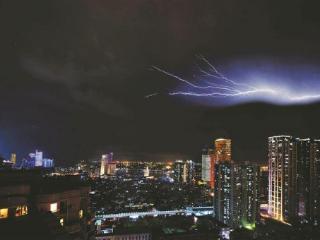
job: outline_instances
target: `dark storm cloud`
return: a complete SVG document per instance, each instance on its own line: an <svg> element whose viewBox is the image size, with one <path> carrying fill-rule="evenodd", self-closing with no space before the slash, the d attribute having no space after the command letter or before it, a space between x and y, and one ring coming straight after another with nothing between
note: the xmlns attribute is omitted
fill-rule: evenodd
<svg viewBox="0 0 320 240"><path fill-rule="evenodd" d="M313 58L319 54L320 20L315 1L292 0L288 1L265 0L261 1L240 0L169 0L84 0L80 1L34 0L25 1L11 0L1 2L1 48L0 129L4 127L7 144L0 144L11 151L20 148L25 152L38 146L55 155L59 163L70 163L77 160L97 156L107 150L115 149L119 152L144 153L135 157L143 158L151 153L179 154L198 157L202 146L211 142L216 137L233 137L236 160L255 160L262 161L265 156L265 139L268 135L283 133L305 135L315 135L320 130L316 123L318 106L284 108L255 104L235 108L219 109L188 105L180 99L161 96L147 101L144 96L153 92L164 92L176 86L175 82L149 69L154 64L179 72L186 72L193 66L194 56L200 53L220 61L254 57L274 56L282 61L296 57Z"/></svg>
<svg viewBox="0 0 320 240"><path fill-rule="evenodd" d="M21 63L22 67L31 74L34 78L48 82L59 83L66 86L70 92L71 96L80 104L88 104L100 111L110 115L119 116L127 114L128 110L114 98L113 98L110 90L102 90L98 87L108 85L108 79L111 75L105 68L101 69L96 69L86 73L79 68L77 69L72 62L62 66L55 64L46 64L40 61L36 61L35 59L26 58L22 58ZM96 78L102 78L99 80Z"/></svg>

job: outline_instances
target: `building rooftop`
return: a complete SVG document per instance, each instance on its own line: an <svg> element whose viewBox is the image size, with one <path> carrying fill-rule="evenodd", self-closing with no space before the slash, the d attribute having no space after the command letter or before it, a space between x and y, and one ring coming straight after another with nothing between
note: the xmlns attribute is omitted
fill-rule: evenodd
<svg viewBox="0 0 320 240"><path fill-rule="evenodd" d="M69 236L61 226L56 218L53 214L49 213L37 213L39 214L34 214L17 218L9 219L1 221L0 228L0 239L12 240L31 239L36 240L40 239L53 240L72 240Z"/></svg>
<svg viewBox="0 0 320 240"><path fill-rule="evenodd" d="M42 175L46 173L45 171L36 169L37 170L12 170L0 171L0 187L4 187L25 185L29 185L31 189L31 193L40 194L60 192L63 192L68 190L77 189L81 187L90 187L86 182L82 181L79 175L73 176L75 175L69 176L52 176L48 177Z"/></svg>

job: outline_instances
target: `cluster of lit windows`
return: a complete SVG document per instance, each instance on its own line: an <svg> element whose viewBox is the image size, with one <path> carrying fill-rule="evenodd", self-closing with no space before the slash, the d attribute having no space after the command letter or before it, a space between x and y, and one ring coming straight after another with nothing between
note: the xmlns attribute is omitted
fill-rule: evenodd
<svg viewBox="0 0 320 240"><path fill-rule="evenodd" d="M81 210L83 209L79 210L79 218L82 219L83 217L83 210Z"/></svg>
<svg viewBox="0 0 320 240"><path fill-rule="evenodd" d="M18 207L9 210L8 208L4 208L0 209L0 219L8 218L10 212L10 215L17 217L23 216L28 214L28 207L26 205L22 205L20 206L16 206Z"/></svg>
<svg viewBox="0 0 320 240"><path fill-rule="evenodd" d="M7 218L8 218L8 208L2 208L4 209L0 209L0 219Z"/></svg>
<svg viewBox="0 0 320 240"><path fill-rule="evenodd" d="M15 215L16 217L23 216L28 214L28 207L25 205L21 206L19 206L16 208Z"/></svg>
<svg viewBox="0 0 320 240"><path fill-rule="evenodd" d="M50 210L52 213L56 213L58 210L58 204L56 203L51 203L50 206Z"/></svg>
<svg viewBox="0 0 320 240"><path fill-rule="evenodd" d="M108 237L101 239L104 240L146 240L150 239L148 235L126 235L124 236L120 236Z"/></svg>

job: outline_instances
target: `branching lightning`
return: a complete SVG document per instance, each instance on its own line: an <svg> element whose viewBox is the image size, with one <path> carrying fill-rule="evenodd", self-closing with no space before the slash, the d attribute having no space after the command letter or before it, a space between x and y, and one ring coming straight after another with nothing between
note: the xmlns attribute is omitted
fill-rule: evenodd
<svg viewBox="0 0 320 240"><path fill-rule="evenodd" d="M146 98L150 98L155 96L159 94L160 93L151 93L153 94L149 94L144 97Z"/></svg>
<svg viewBox="0 0 320 240"><path fill-rule="evenodd" d="M198 69L201 75L196 84L194 77L191 81L180 76L153 65L152 69L157 71L182 83L179 90L167 92L167 94L171 96L177 96L177 95L190 97L203 98L213 103L218 102L221 104L236 104L242 102L262 101L277 104L287 105L298 104L303 104L320 101L320 94L309 94L293 91L288 87L281 87L278 85L267 83L262 84L257 81L253 83L249 82L237 81L228 77L221 72L207 59L203 56L198 56L198 58L201 62L202 66L198 65ZM144 97L149 98L159 94L160 93L153 93Z"/></svg>

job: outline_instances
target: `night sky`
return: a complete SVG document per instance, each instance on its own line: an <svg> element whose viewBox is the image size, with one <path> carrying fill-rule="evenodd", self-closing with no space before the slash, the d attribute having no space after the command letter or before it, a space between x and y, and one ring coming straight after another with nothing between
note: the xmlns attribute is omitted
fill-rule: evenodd
<svg viewBox="0 0 320 240"><path fill-rule="evenodd" d="M43 150L47 156L55 158L58 165L68 165L83 159L98 159L103 152L114 151L116 158L155 160L183 158L199 159L203 146L211 144L216 137L227 137L233 140L233 160L238 161L248 161L266 162L266 137L277 134L287 134L303 137L320 137L320 104L289 106L277 106L254 102L228 107L205 104L177 96L167 96L167 92L177 87L177 82L150 68L160 66L178 74L192 75L195 64L195 56L201 54L224 66L243 61L252 63L251 69L258 65L263 70L266 61L280 71L283 65L296 69L302 66L311 66L316 70L320 64L320 18L318 1L290 0L241 0L70 0L66 1L54 0L2 0L0 7L1 36L0 41L0 153L6 157L12 152L18 152L18 159L37 148ZM289 83L300 87L308 77L297 73L297 77ZM155 92L162 93L146 100L145 96Z"/></svg>

